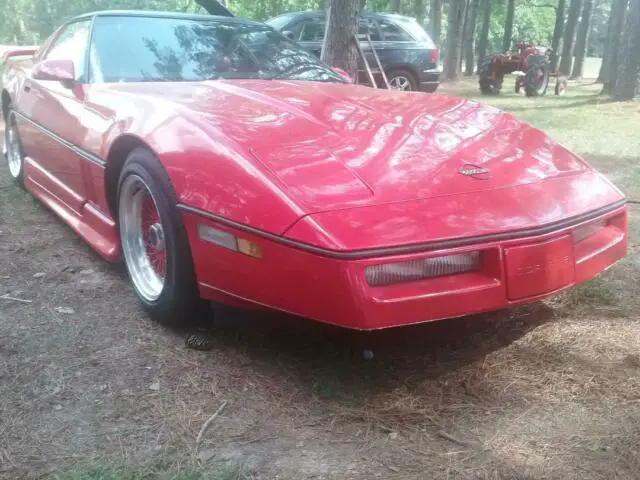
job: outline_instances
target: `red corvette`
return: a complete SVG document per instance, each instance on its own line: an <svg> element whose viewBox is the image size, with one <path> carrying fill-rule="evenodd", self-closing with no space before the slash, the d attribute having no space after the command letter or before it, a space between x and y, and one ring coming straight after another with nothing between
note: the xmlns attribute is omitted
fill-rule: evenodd
<svg viewBox="0 0 640 480"><path fill-rule="evenodd" d="M532 301L592 278L624 256L627 246L627 215L624 195L585 162L535 128L495 108L449 96L379 90L347 83L339 74L267 26L235 18L132 12L107 12L81 16L64 25L27 61L18 62L6 72L1 108L6 122L5 151L11 176L56 213L109 262L124 259L137 295L152 317L167 323L183 323L203 299L258 305L355 329L377 329L486 311Z"/></svg>

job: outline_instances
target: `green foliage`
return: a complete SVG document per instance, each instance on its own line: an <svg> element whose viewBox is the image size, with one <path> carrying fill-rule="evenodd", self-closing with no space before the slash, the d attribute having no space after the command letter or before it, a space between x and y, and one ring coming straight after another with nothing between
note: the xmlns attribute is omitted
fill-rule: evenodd
<svg viewBox="0 0 640 480"><path fill-rule="evenodd" d="M543 0L539 3L528 0L516 0L516 5L513 37L513 41L525 41L540 45L550 45L551 43L555 21L555 8L540 5L556 5L553 1L545 4ZM488 52L496 52L502 50L502 38L506 16L506 3L501 1L494 0L489 35L489 41Z"/></svg>
<svg viewBox="0 0 640 480"><path fill-rule="evenodd" d="M92 11L122 9L164 10L188 12L197 12L200 7L192 0L32 0L7 0L0 19L0 42L7 43L37 44L47 38L59 24L75 16Z"/></svg>

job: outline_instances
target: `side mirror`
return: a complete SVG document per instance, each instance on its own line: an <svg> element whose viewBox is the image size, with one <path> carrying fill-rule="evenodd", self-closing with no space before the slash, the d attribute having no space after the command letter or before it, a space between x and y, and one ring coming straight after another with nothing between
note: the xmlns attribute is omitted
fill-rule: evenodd
<svg viewBox="0 0 640 480"><path fill-rule="evenodd" d="M283 35L290 40L294 40L294 35L292 31L286 30L282 32Z"/></svg>
<svg viewBox="0 0 640 480"><path fill-rule="evenodd" d="M338 74L344 80L348 83L354 83L352 78L351 77L347 72L342 69L338 67L332 67L332 70Z"/></svg>
<svg viewBox="0 0 640 480"><path fill-rule="evenodd" d="M75 80L75 71L73 63L71 60L61 59L51 59L41 61L34 66L32 77L37 80L54 81L60 81L65 87L70 88L73 84Z"/></svg>

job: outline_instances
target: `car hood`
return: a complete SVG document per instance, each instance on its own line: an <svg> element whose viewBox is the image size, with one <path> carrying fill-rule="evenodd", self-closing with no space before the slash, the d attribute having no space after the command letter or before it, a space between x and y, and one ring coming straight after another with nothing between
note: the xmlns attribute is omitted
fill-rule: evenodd
<svg viewBox="0 0 640 480"><path fill-rule="evenodd" d="M196 83L152 84L119 87L158 97L174 103L244 149L244 154L271 173L287 194L309 213L359 206L375 205L505 188L541 182L561 176L570 176L589 170L585 163L539 130L498 109L475 102L440 94L431 95L380 90L353 85L296 81L234 80Z"/></svg>

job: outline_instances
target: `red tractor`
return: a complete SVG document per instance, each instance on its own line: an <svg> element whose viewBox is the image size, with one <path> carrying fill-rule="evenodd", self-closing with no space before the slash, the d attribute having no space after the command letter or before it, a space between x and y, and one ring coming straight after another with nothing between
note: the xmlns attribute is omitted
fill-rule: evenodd
<svg viewBox="0 0 640 480"><path fill-rule="evenodd" d="M511 73L517 73L515 88L517 94L524 88L526 95L531 97L545 95L549 85L550 76L556 77L555 94L560 95L565 91L567 84L566 79L562 78L555 72L550 72L551 66L551 57L556 54L549 48L522 43L516 43L510 53L496 54L486 57L481 64L478 70L480 91L484 94L496 94L500 92L504 76Z"/></svg>

